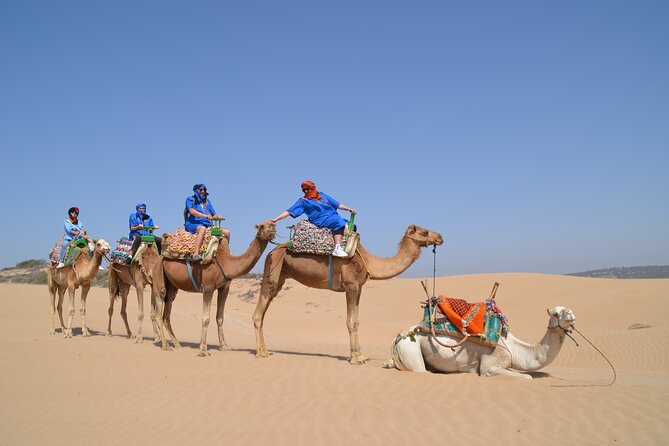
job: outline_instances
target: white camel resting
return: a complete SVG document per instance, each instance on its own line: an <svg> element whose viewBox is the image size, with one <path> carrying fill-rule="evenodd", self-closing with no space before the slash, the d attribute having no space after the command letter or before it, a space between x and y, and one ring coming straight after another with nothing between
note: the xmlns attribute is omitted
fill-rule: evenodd
<svg viewBox="0 0 669 446"><path fill-rule="evenodd" d="M531 344L520 340L510 333L504 338L500 337L499 343L494 347L468 341L454 348L445 347L436 342L431 335L419 331L417 326L412 327L397 336L391 349L392 358L384 364L388 368L393 367L404 371L427 372L426 367L436 372L460 372L477 373L481 376L506 375L533 379L530 374L519 373L538 370L548 365L555 359L561 348L566 335L574 329L575 317L572 311L564 307L557 306L547 312L550 317L546 333L539 343ZM454 345L461 339L437 333L437 337L442 344Z"/></svg>

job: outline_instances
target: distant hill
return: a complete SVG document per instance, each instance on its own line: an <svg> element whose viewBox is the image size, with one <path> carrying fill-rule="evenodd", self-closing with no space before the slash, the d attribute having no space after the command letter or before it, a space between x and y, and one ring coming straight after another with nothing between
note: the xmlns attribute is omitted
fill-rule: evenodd
<svg viewBox="0 0 669 446"><path fill-rule="evenodd" d="M46 260L38 259L31 259L19 263L12 267L3 268L0 272L0 283L47 284L47 269L50 263ZM107 287L107 270L100 270L92 282L92 286Z"/></svg>
<svg viewBox="0 0 669 446"><path fill-rule="evenodd" d="M572 276L602 278L629 279L646 279L669 278L669 265L662 266L645 266L623 267L615 267L583 272L566 274Z"/></svg>

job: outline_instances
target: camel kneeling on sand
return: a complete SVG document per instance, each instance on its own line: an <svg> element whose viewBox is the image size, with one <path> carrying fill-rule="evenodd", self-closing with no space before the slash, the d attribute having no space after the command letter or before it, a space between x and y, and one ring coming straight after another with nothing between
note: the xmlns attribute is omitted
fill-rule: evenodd
<svg viewBox="0 0 669 446"><path fill-rule="evenodd" d="M520 372L536 371L550 364L557 356L561 349L566 335L573 330L575 319L573 312L567 308L558 306L548 311L549 319L547 331L539 343L531 344L520 340L510 333L505 338L501 338L495 347L468 341L454 348L445 347L436 342L432 335L419 331L417 326L412 327L397 336L391 349L392 358L384 365L404 371L426 372L428 368L437 372L457 372L478 373L482 376L506 375L532 379L531 375ZM437 334L436 336L442 344L455 345L460 339L447 335Z"/></svg>

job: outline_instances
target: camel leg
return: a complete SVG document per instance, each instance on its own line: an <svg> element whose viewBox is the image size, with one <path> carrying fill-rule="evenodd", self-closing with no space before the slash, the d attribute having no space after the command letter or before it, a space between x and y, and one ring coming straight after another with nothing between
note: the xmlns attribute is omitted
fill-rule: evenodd
<svg viewBox="0 0 669 446"><path fill-rule="evenodd" d="M58 296L58 302L56 307L58 314L61 327L61 333L65 334L65 325L63 317L63 307L65 291L67 290L66 288L62 288L59 286L57 290Z"/></svg>
<svg viewBox="0 0 669 446"><path fill-rule="evenodd" d="M72 338L72 322L75 311L74 303L75 299L75 288L73 284L68 284L67 290L68 292L68 300L69 304L68 319L67 325L63 331L63 338Z"/></svg>
<svg viewBox="0 0 669 446"><path fill-rule="evenodd" d="M168 282L166 285L166 291L165 302L163 312L163 325L167 330L173 342L174 348L180 348L180 344L177 339L172 328L171 323L171 315L172 305L177 294L178 289L172 285ZM168 344L165 338L163 336L163 349L169 350Z"/></svg>
<svg viewBox="0 0 669 446"><path fill-rule="evenodd" d="M121 308L120 313L126 329L126 337L131 339L132 335L129 325L127 315L127 308L128 296L130 289L130 285L122 284L120 289L121 303Z"/></svg>
<svg viewBox="0 0 669 446"><path fill-rule="evenodd" d="M156 297L156 294L152 287L151 298L151 311L150 316L152 323L154 338L154 343L156 340L163 339L161 332L161 328L159 324L160 317L159 316L162 312L162 300Z"/></svg>
<svg viewBox="0 0 669 446"><path fill-rule="evenodd" d="M264 277L261 286L259 299L254 312L253 317L254 325L256 333L256 339L257 343L256 352L256 357L267 357L271 354L267 349L264 337L264 331L263 329L265 316L271 302L281 289L286 279L280 274L276 281L269 277Z"/></svg>
<svg viewBox="0 0 669 446"><path fill-rule="evenodd" d="M426 372L426 368L422 352L421 347L415 335L411 336L410 333L415 330L415 327L398 335L391 349L392 357L390 365L402 371L422 372Z"/></svg>
<svg viewBox="0 0 669 446"><path fill-rule="evenodd" d="M347 314L347 327L349 332L351 356L350 364L355 365L360 365L365 363L368 359L366 356L362 355L360 346L358 333L359 323L359 302L362 289L357 284L346 286Z"/></svg>
<svg viewBox="0 0 669 446"><path fill-rule="evenodd" d="M511 366L511 357L507 350L498 345L491 354L483 355L481 359L479 372L480 376L485 377L502 375L518 377L526 379L532 379L531 375L522 373L509 369Z"/></svg>
<svg viewBox="0 0 669 446"><path fill-rule="evenodd" d="M112 319L116 297L116 295L115 290L112 289L112 285L110 285L109 299L108 316L108 328L106 334L106 336L112 336L112 332L111 327Z"/></svg>
<svg viewBox="0 0 669 446"><path fill-rule="evenodd" d="M202 356L202 357L211 355L207 351L207 343L206 345L207 332L210 320L210 314L211 306L213 295L214 290L205 288L203 292L203 302L202 323L201 338L199 348L198 356Z"/></svg>
<svg viewBox="0 0 669 446"><path fill-rule="evenodd" d="M137 296L138 309L137 318L137 334L135 337L135 343L143 343L142 328L144 317L144 285L142 277L135 277L136 290ZM136 276L141 276L141 272Z"/></svg>
<svg viewBox="0 0 669 446"><path fill-rule="evenodd" d="M49 295L51 318L51 327L48 334L56 334L55 327L56 308L57 290L57 284L53 281L52 272L52 268L48 272L48 280L47 278Z"/></svg>
<svg viewBox="0 0 669 446"><path fill-rule="evenodd" d="M224 315L224 310L228 295L230 283L228 280L224 285L218 289L217 300L217 312L216 317L218 330L219 348L220 351L225 351L230 349L225 340L223 329Z"/></svg>
<svg viewBox="0 0 669 446"><path fill-rule="evenodd" d="M80 311L82 322L82 335L85 337L89 337L90 335L89 331L86 325L86 303L87 295L89 291L90 287L90 283L82 285L81 298Z"/></svg>

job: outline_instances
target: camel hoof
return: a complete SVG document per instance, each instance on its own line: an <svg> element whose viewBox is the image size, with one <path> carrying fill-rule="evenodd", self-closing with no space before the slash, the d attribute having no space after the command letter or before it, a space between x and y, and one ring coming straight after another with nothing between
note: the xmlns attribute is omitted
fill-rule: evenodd
<svg viewBox="0 0 669 446"><path fill-rule="evenodd" d="M258 358L267 358L271 355L273 355L273 353L272 352L264 351L257 351L256 356Z"/></svg>
<svg viewBox="0 0 669 446"><path fill-rule="evenodd" d="M85 330L82 330L82 336L85 337L89 337L91 336L88 330L87 329L83 329Z"/></svg>
<svg viewBox="0 0 669 446"><path fill-rule="evenodd" d="M49 334L56 334L55 328L54 330L53 328L49 330Z"/></svg>
<svg viewBox="0 0 669 446"><path fill-rule="evenodd" d="M134 342L137 344L143 343L143 337L137 336L139 337L135 337Z"/></svg>
<svg viewBox="0 0 669 446"><path fill-rule="evenodd" d="M163 343L162 348L162 350L167 351L171 351L173 350L167 343Z"/></svg>
<svg viewBox="0 0 669 446"><path fill-rule="evenodd" d="M204 351L200 350L197 356L200 357L206 357L211 355L208 351Z"/></svg>
<svg viewBox="0 0 669 446"><path fill-rule="evenodd" d="M72 338L72 330L70 329L65 329L63 332L63 339Z"/></svg>
<svg viewBox="0 0 669 446"><path fill-rule="evenodd" d="M106 332L105 336L110 337L112 336L112 334L111 330L110 330Z"/></svg>
<svg viewBox="0 0 669 446"><path fill-rule="evenodd" d="M226 344L219 346L219 351L229 351L232 349Z"/></svg>
<svg viewBox="0 0 669 446"><path fill-rule="evenodd" d="M351 365L362 365L366 363L369 359L363 355L359 355L351 359L350 362Z"/></svg>

